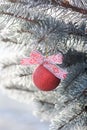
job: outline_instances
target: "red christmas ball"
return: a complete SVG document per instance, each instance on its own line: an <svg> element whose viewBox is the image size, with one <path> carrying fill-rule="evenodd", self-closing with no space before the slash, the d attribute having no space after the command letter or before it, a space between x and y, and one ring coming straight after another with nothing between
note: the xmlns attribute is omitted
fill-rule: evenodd
<svg viewBox="0 0 87 130"><path fill-rule="evenodd" d="M58 78L48 70L42 65L41 65L39 66L38 66L33 74L33 81L34 83L37 87L38 88L41 90L46 91L50 91L54 89L59 85L60 81L60 79Z"/></svg>

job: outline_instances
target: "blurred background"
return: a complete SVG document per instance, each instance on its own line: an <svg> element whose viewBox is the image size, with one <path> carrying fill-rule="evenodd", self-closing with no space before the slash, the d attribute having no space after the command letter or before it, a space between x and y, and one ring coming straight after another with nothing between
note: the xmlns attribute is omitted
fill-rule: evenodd
<svg viewBox="0 0 87 130"><path fill-rule="evenodd" d="M40 119L35 117L32 113L32 106L31 104L29 105L15 101L16 100L11 99L8 97L6 96L8 95L2 94L0 91L0 130L48 130L49 128L49 124L46 122L40 122Z"/></svg>

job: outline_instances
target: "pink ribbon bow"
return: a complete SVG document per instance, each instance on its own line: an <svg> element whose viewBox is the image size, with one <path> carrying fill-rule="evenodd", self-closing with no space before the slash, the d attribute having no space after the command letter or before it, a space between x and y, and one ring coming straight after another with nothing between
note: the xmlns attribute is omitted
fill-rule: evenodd
<svg viewBox="0 0 87 130"><path fill-rule="evenodd" d="M54 65L57 64L62 64L63 60L63 55L61 53L55 54L57 55L52 55L47 57L42 55L40 52L36 51L32 51L30 54L30 57L29 58L25 58L21 60L21 64L24 65L28 65L39 64L43 64L44 67L54 74L57 78L61 79L65 79L67 75L67 71L63 69L58 66Z"/></svg>

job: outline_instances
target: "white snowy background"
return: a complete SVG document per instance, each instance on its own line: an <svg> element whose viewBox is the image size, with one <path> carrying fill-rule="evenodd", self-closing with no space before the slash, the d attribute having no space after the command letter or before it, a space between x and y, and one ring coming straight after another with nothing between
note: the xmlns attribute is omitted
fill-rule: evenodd
<svg viewBox="0 0 87 130"><path fill-rule="evenodd" d="M32 106L31 104L29 105L22 103L20 103L14 100L7 97L7 95L5 95L0 92L0 130L48 130L48 128L49 124L45 122L40 122L40 119L35 117L32 113Z"/></svg>

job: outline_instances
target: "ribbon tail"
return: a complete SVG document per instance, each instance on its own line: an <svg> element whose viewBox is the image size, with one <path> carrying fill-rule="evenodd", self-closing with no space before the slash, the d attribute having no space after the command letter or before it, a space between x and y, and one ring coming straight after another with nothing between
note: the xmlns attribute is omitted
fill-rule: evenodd
<svg viewBox="0 0 87 130"><path fill-rule="evenodd" d="M52 73L58 78L61 79L65 79L67 76L67 71L63 69L58 66L57 66L53 64L45 63L43 64L46 69L47 69Z"/></svg>

